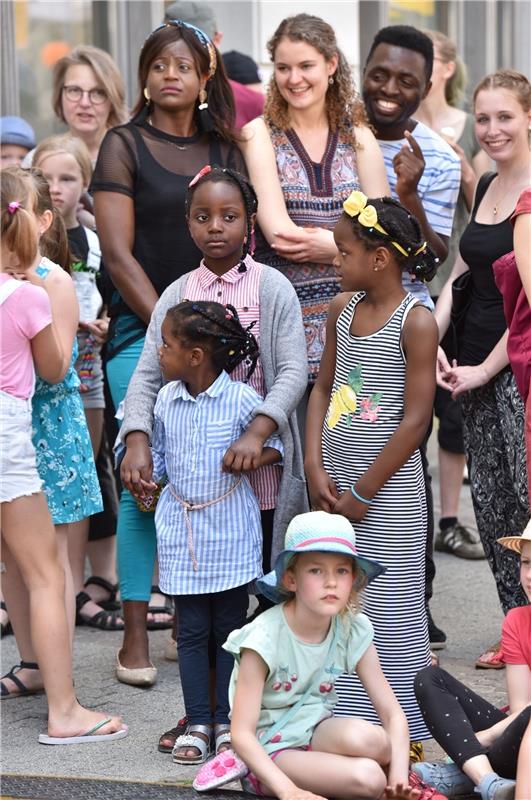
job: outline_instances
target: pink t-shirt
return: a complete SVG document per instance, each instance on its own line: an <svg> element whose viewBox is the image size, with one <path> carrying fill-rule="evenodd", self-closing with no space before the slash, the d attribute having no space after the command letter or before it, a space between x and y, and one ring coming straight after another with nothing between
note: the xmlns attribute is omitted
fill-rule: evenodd
<svg viewBox="0 0 531 800"><path fill-rule="evenodd" d="M516 608L510 610L504 620L502 630L502 647L503 659L506 664L523 665L527 665L531 668L531 606L524 606Z"/></svg>
<svg viewBox="0 0 531 800"><path fill-rule="evenodd" d="M22 281L20 287L8 297L0 307L0 389L13 396L23 399L31 398L34 389L35 374L30 340L52 322L50 302L45 289ZM8 275L0 272L0 287L12 278Z"/></svg>

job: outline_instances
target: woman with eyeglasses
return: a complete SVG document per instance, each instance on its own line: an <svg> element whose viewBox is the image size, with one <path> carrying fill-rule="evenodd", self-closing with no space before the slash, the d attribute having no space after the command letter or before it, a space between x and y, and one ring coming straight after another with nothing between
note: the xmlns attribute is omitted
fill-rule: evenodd
<svg viewBox="0 0 531 800"><path fill-rule="evenodd" d="M113 283L110 332L107 347L107 374L114 403L118 408L140 356L150 315L160 295L175 279L199 265L202 256L190 237L185 217L185 196L190 179L206 164L243 169L243 163L233 135L234 108L232 95L219 52L202 30L178 20L170 20L151 33L141 49L138 68L139 94L131 121L108 132L101 146L92 183L98 231L106 268ZM147 628L171 627L171 607L149 607L156 550L156 540L153 513L140 511L131 493L122 491L118 524L118 562L125 623L124 642L117 658L117 678L126 684L146 686L156 682L156 670L149 659ZM149 454L148 438L151 434L140 421L126 437L128 468L141 471Z"/></svg>

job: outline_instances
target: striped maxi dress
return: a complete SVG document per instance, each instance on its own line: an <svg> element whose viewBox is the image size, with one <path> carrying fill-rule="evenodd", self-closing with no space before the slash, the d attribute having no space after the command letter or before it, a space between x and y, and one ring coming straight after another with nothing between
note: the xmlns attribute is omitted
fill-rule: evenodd
<svg viewBox="0 0 531 800"><path fill-rule="evenodd" d="M425 547L427 531L427 510L420 454L418 449L377 493L363 521L354 525L359 554L374 559L387 566L387 571L366 588L364 595L364 610L372 621L375 633L374 641L383 670L407 718L412 741L430 737L415 699L413 684L416 673L430 663L427 624L424 602ZM337 354L332 395L345 384L356 390L356 410L346 413L344 404L331 403L323 426L322 443L324 468L336 483L339 491L345 491L360 478L374 461L395 431L403 418L406 362L401 343L401 332L408 313L418 302L409 292L383 327L371 335L362 337L352 336L350 330L357 304L364 298L364 293L355 293L337 319ZM360 681L355 674L341 676L335 684L339 699L334 713L338 716L356 716L372 722L380 721Z"/></svg>

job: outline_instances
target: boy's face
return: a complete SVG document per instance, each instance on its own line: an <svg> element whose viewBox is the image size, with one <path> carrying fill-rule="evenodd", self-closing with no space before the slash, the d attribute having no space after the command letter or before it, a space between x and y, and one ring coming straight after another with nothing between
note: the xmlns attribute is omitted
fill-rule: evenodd
<svg viewBox="0 0 531 800"><path fill-rule="evenodd" d="M4 143L0 145L0 168L4 168L16 165L20 165L29 151L27 147L15 144L6 144Z"/></svg>

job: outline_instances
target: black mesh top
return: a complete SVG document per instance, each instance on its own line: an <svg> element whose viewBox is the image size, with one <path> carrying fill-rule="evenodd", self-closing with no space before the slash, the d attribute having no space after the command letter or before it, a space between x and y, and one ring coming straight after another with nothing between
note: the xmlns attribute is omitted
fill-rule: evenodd
<svg viewBox="0 0 531 800"><path fill-rule="evenodd" d="M215 134L198 133L191 137L183 138L166 134L145 122L135 121L112 129L106 134L100 149L91 185L91 193L102 191L122 193L134 199L135 235L133 254L147 274L159 296L168 285L183 274L199 265L202 255L191 239L185 217L185 198L188 184L201 168L207 164L234 168L245 173L243 158L237 147L223 141ZM116 291L114 293L110 314L131 313Z"/></svg>

